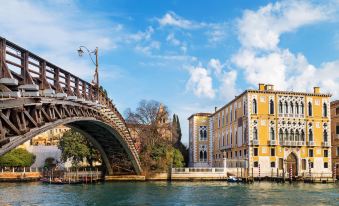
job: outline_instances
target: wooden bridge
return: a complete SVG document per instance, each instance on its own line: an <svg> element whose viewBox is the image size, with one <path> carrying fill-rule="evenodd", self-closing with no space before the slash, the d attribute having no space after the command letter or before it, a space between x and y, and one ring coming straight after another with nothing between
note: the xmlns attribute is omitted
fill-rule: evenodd
<svg viewBox="0 0 339 206"><path fill-rule="evenodd" d="M81 133L93 143L100 152L108 174L119 173L125 171L136 174L141 174L140 160L129 131L123 118L113 103L97 85L88 82L78 77L13 43L1 37L0 38L0 155L2 155L26 141L43 132L62 124L75 129Z"/></svg>

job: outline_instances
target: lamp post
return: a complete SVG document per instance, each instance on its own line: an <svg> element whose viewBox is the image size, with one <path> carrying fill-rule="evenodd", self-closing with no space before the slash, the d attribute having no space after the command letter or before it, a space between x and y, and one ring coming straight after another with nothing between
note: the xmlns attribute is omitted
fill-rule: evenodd
<svg viewBox="0 0 339 206"><path fill-rule="evenodd" d="M91 81L95 84L96 84L97 90L97 99L99 102L99 92L100 94L99 85L99 81L98 66L99 68L98 59L98 47L95 48L95 50L91 51L86 47L84 46L80 46L78 50L78 53L80 57L82 57L84 53L84 48L86 52L87 52L92 62L95 66L96 67L94 76L94 80ZM96 55L95 56L95 62L93 59L92 54Z"/></svg>

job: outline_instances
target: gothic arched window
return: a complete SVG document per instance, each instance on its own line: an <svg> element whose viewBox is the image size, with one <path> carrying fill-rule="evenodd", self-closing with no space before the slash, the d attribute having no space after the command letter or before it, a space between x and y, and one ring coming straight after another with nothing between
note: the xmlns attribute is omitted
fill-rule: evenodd
<svg viewBox="0 0 339 206"><path fill-rule="evenodd" d="M328 142L328 136L326 128L323 132L323 138L324 142Z"/></svg>
<svg viewBox="0 0 339 206"><path fill-rule="evenodd" d="M273 127L271 127L270 130L270 140L275 140L275 133Z"/></svg>
<svg viewBox="0 0 339 206"><path fill-rule="evenodd" d="M283 140L283 130L281 128L279 131L279 141L282 142Z"/></svg>
<svg viewBox="0 0 339 206"><path fill-rule="evenodd" d="M327 117L327 105L325 102L323 105L323 116L326 117Z"/></svg>
<svg viewBox="0 0 339 206"><path fill-rule="evenodd" d="M274 103L272 99L270 101L270 114L274 114Z"/></svg>
<svg viewBox="0 0 339 206"><path fill-rule="evenodd" d="M311 116L312 116L312 104L310 101L308 104L308 115Z"/></svg>
<svg viewBox="0 0 339 206"><path fill-rule="evenodd" d="M309 129L309 142L313 141L313 133L311 129Z"/></svg>
<svg viewBox="0 0 339 206"><path fill-rule="evenodd" d="M253 99L252 104L252 112L253 114L257 114L257 103L256 99Z"/></svg>
<svg viewBox="0 0 339 206"><path fill-rule="evenodd" d="M253 130L253 138L254 140L258 140L258 132L256 127L254 127Z"/></svg>
<svg viewBox="0 0 339 206"><path fill-rule="evenodd" d="M285 113L286 115L289 111L288 110L288 104L286 100L284 104L285 108Z"/></svg>
<svg viewBox="0 0 339 206"><path fill-rule="evenodd" d="M283 112L283 105L281 101L279 101L279 113L282 114Z"/></svg>

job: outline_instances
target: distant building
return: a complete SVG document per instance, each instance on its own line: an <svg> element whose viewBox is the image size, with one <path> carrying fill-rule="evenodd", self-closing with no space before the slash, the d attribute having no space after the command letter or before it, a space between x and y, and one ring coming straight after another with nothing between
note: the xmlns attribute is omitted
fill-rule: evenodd
<svg viewBox="0 0 339 206"><path fill-rule="evenodd" d="M332 102L331 103L331 130L332 130L331 134L332 140L331 139L332 147L332 157L333 167L337 168L336 169L337 176L339 176L339 100L337 100Z"/></svg>
<svg viewBox="0 0 339 206"><path fill-rule="evenodd" d="M203 120L211 136L208 136L213 143L211 154L213 167L223 167L225 158L230 162L235 161L242 163L249 169L253 168L254 174L258 174L260 169L261 174L271 174L272 171L285 172L292 170L293 176L299 176L310 172L314 174L331 175L331 139L329 135L331 134L330 119L330 95L320 93L320 87L314 87L314 93L287 91L276 91L272 85L259 84L259 90L251 89L247 90L236 97L224 106L214 112L213 114L204 116ZM195 136L199 131L197 125L200 127L192 118L189 119L190 135L190 152L193 151L193 158L195 148L199 151Z"/></svg>
<svg viewBox="0 0 339 206"><path fill-rule="evenodd" d="M61 162L60 157L61 159L61 151L57 146L60 140L64 133L70 129L70 128L67 127L63 125L59 125L59 126L47 131L40 134L27 141L23 144L17 147L26 149L30 152L33 153L36 157L36 159L32 167L43 167L47 158L52 158L56 161L54 163ZM70 167L71 163L68 161L62 166L66 167Z"/></svg>
<svg viewBox="0 0 339 206"><path fill-rule="evenodd" d="M210 113L197 113L192 115L188 118L189 122L189 167L208 167L212 166L212 156L213 144L211 136L210 131L212 131L210 127Z"/></svg>

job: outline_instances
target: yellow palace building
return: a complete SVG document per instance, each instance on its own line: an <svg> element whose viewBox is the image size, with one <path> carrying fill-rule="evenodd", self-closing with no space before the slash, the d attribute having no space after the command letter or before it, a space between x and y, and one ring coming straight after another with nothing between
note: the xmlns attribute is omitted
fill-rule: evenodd
<svg viewBox="0 0 339 206"><path fill-rule="evenodd" d="M194 114L190 118L190 152L193 147L197 152L192 157L193 161L200 160L198 153L201 147L200 134L198 130L203 126L207 126L208 130L208 135L207 139L212 143L205 142L207 153L211 155L212 167L223 167L225 160L229 162L236 162L236 167L245 167L253 171L254 175L258 175L260 170L261 175L269 175L274 171L279 173L292 171L293 176L309 175L309 173L316 176L330 176L332 171L331 168L331 146L330 99L331 95L327 94L322 94L319 87L314 87L314 92L310 93L289 91L276 91L272 85L259 84L259 90L250 89L243 92L221 108L216 109L214 113L208 115L208 120L195 122L195 124L191 124L191 120L196 116ZM192 134L198 134L195 139Z"/></svg>

